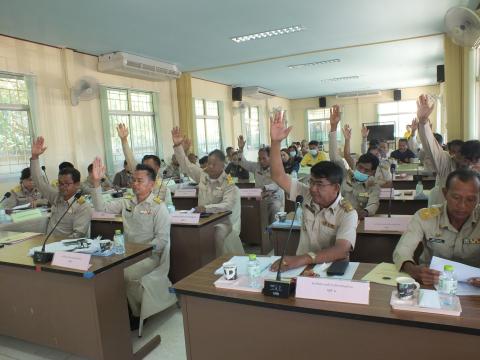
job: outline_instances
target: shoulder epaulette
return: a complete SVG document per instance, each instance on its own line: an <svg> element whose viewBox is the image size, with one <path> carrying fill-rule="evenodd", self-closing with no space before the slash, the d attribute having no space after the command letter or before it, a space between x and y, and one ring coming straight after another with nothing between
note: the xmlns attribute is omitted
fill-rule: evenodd
<svg viewBox="0 0 480 360"><path fill-rule="evenodd" d="M340 206L347 212L350 212L354 210L353 206L351 204L348 200L344 199L343 198L340 202Z"/></svg>
<svg viewBox="0 0 480 360"><path fill-rule="evenodd" d="M436 207L432 207L428 208L424 208L419 211L419 215L422 221L423 220L429 220L439 215L440 215L441 211L440 208Z"/></svg>
<svg viewBox="0 0 480 360"><path fill-rule="evenodd" d="M125 193L123 196L123 198L128 199L132 199L133 197L133 195L129 193Z"/></svg>
<svg viewBox="0 0 480 360"><path fill-rule="evenodd" d="M231 175L230 174L226 176L227 184L229 185L234 185L235 183Z"/></svg>
<svg viewBox="0 0 480 360"><path fill-rule="evenodd" d="M51 181L51 185L54 187L58 187L58 180L56 179Z"/></svg>
<svg viewBox="0 0 480 360"><path fill-rule="evenodd" d="M156 196L153 200L155 203L160 204L164 201L158 196Z"/></svg>
<svg viewBox="0 0 480 360"><path fill-rule="evenodd" d="M21 185L18 185L12 189L11 188L11 192L20 192L22 189Z"/></svg>
<svg viewBox="0 0 480 360"><path fill-rule="evenodd" d="M85 203L86 200L84 196L82 196L77 200L78 204L79 204L81 205Z"/></svg>

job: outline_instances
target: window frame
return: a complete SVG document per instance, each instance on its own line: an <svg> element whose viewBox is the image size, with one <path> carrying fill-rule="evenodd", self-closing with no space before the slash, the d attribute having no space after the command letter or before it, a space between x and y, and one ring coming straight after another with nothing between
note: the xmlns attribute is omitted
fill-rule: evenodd
<svg viewBox="0 0 480 360"><path fill-rule="evenodd" d="M330 126L330 119L329 108L324 108L317 107L313 108L307 108L305 111L305 122L307 138L308 142L314 140L318 141L323 144L323 151L327 151L325 150L328 149L329 138ZM310 124L313 122L325 122L328 130L325 137L325 140L321 139L311 139ZM314 111L317 110L323 110L328 116L324 118L309 119L309 111ZM337 141L341 141L342 136L342 132L340 131L341 127L342 120L340 120L337 129Z"/></svg>
<svg viewBox="0 0 480 360"><path fill-rule="evenodd" d="M202 98L193 98L194 127L196 140L196 155L200 158L206 155L212 151L216 149L223 149L223 120L222 122L223 105L221 101ZM215 119L218 121L219 137L219 147L214 149L208 149L208 143L206 143L206 153L200 151L200 148L197 123L197 119L202 119L204 122L204 129L206 130L207 126L206 121L208 119ZM211 115L207 115L207 102L215 102L217 105L217 116ZM196 109L196 101L202 101L203 107L203 114L198 115ZM205 131L205 139L207 139L207 134Z"/></svg>
<svg viewBox="0 0 480 360"><path fill-rule="evenodd" d="M403 137L405 130L401 133L400 126L400 122L398 116L402 115L411 115L412 121L416 116L416 106L415 111L409 112L400 112L399 108L401 103L411 102L416 103L416 100L409 100L405 99L407 100L395 101L380 102L376 104L377 120L377 124L390 123L395 123L395 133L394 135L396 139L404 138ZM379 107L385 104L397 104L397 112L387 113L379 113ZM384 121L380 121L380 116L397 116L397 119L395 120Z"/></svg>
<svg viewBox="0 0 480 360"><path fill-rule="evenodd" d="M242 134L244 134L245 139L246 143L245 148L248 151L257 151L263 146L262 139L263 134L262 129L261 114L262 114L260 105L252 105L246 104L241 110L241 120ZM258 133L258 145L253 145L251 140L248 134L252 131L246 130L251 126L247 126L247 119L250 125L251 118L251 111L252 107L257 109ZM245 112L248 112L248 117L245 116Z"/></svg>

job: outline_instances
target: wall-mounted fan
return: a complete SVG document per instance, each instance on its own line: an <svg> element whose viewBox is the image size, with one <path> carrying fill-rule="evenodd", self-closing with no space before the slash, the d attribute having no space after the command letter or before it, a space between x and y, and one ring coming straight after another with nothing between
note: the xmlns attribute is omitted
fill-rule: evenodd
<svg viewBox="0 0 480 360"><path fill-rule="evenodd" d="M478 12L464 7L453 7L448 10L444 20L447 34L452 40L456 44L460 46L476 48L480 45L480 17Z"/></svg>
<svg viewBox="0 0 480 360"><path fill-rule="evenodd" d="M89 77L83 77L79 79L71 89L71 102L73 106L79 105L79 101L86 101L94 99L98 96L98 85L97 81L93 78Z"/></svg>

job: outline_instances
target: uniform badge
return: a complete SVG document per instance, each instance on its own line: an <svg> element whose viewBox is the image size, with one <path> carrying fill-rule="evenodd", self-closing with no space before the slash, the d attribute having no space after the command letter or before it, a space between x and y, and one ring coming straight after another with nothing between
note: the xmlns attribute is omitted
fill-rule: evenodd
<svg viewBox="0 0 480 360"><path fill-rule="evenodd" d="M476 245L480 245L480 238L476 239L469 239L467 238L463 240L463 244L469 244Z"/></svg>
<svg viewBox="0 0 480 360"><path fill-rule="evenodd" d="M369 193L367 192L362 192L364 193L359 193L358 196L361 197L367 197L368 198L369 197Z"/></svg>
<svg viewBox="0 0 480 360"><path fill-rule="evenodd" d="M439 215L441 211L440 212L440 208L435 207L431 207L429 208L425 208L420 210L419 213L421 220L429 220Z"/></svg>
<svg viewBox="0 0 480 360"><path fill-rule="evenodd" d="M158 196L157 196L152 200L158 204L160 204L164 201Z"/></svg>
<svg viewBox="0 0 480 360"><path fill-rule="evenodd" d="M78 204L79 204L81 205L85 203L85 201L86 201L84 196L82 196L77 200Z"/></svg>
<svg viewBox="0 0 480 360"><path fill-rule="evenodd" d="M340 203L340 207L344 209L347 212L351 212L353 209L353 207L350 202L344 199L342 199Z"/></svg>
<svg viewBox="0 0 480 360"><path fill-rule="evenodd" d="M337 227L333 224L329 223L326 221L322 221L322 225L323 225L332 229L334 229Z"/></svg>
<svg viewBox="0 0 480 360"><path fill-rule="evenodd" d="M231 175L230 174L226 176L227 184L229 185L234 185L234 181Z"/></svg>
<svg viewBox="0 0 480 360"><path fill-rule="evenodd" d="M11 192L17 192L15 193L21 192L22 188L21 189L21 185L18 185L12 189L11 188Z"/></svg>

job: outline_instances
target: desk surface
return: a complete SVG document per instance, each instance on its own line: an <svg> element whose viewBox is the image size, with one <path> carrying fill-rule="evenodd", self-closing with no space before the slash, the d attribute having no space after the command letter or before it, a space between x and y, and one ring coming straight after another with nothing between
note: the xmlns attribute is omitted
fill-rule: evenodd
<svg viewBox="0 0 480 360"><path fill-rule="evenodd" d="M427 314L392 310L389 303L393 287L372 283L370 285L370 305L361 305L302 299L297 299L293 297L286 299L267 297L262 294L221 289L217 289L213 284L218 278L213 272L223 263L228 260L231 256L222 256L174 285L176 292L181 294L238 303L300 312L358 319L363 320L450 331L480 335L480 297L461 297L462 313L460 317ZM361 263L353 279L359 280L376 265Z"/></svg>
<svg viewBox="0 0 480 360"><path fill-rule="evenodd" d="M38 266L28 254L29 249L36 246L40 246L45 238L45 235L39 235L12 245L8 245L0 249L0 265L7 265L25 267L34 269ZM131 243L127 241L125 245L126 251L124 255L114 255L106 257L98 256L92 256L91 261L92 266L87 271L97 274L117 265L132 259L138 256L150 253L153 248L151 245ZM66 273L76 275L83 276L84 271L70 269L54 266L50 264L39 264L42 270ZM53 237L49 239L49 243L61 240ZM8 234L0 232L0 239Z"/></svg>

